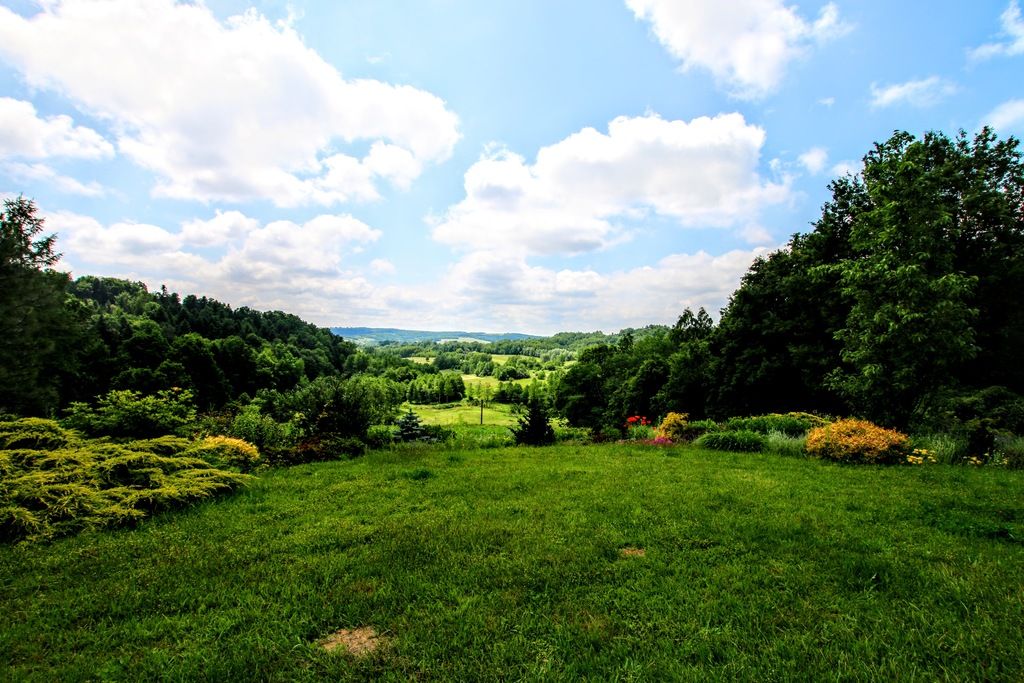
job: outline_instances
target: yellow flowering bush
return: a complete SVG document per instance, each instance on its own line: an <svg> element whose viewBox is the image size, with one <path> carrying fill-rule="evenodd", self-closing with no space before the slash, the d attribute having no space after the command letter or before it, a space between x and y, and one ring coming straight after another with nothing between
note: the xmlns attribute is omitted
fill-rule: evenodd
<svg viewBox="0 0 1024 683"><path fill-rule="evenodd" d="M225 436L209 436L200 440L189 451L189 455L201 458L214 465L234 467L244 472L250 471L260 464L260 454L256 447L244 440Z"/></svg>
<svg viewBox="0 0 1024 683"><path fill-rule="evenodd" d="M865 420L845 419L811 430L807 436L806 449L810 456L842 462L859 463L893 463L905 461L908 436L895 430L885 429Z"/></svg>
<svg viewBox="0 0 1024 683"><path fill-rule="evenodd" d="M688 440L688 413L669 412L663 419L657 430L658 436L672 440L673 442L680 441Z"/></svg>

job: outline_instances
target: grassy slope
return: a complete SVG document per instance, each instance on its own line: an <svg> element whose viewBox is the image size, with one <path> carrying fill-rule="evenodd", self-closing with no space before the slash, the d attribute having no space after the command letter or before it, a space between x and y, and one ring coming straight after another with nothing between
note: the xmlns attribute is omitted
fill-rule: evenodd
<svg viewBox="0 0 1024 683"><path fill-rule="evenodd" d="M247 492L147 523L136 531L93 533L41 547L0 547L0 655L8 677L50 680L171 678L219 680L406 679L572 680L592 678L921 679L1019 680L1023 667L1024 474L993 469L840 467L796 459L611 445L465 452L417 451L375 453L358 461L317 464L269 472ZM335 629L373 624L392 638L391 648L364 660L320 652L311 642ZM621 558L623 546L645 547L646 557Z"/></svg>
<svg viewBox="0 0 1024 683"><path fill-rule="evenodd" d="M470 425L479 426L480 420L480 407L466 404L446 404L434 405L412 404L412 408L425 424L448 425ZM517 424L517 418L512 413L509 405L490 402L484 406L483 425L494 425L505 427Z"/></svg>

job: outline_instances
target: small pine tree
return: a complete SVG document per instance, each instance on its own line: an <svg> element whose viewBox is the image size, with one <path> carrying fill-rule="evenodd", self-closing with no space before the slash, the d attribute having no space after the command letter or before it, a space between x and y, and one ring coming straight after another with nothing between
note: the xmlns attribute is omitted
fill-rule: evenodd
<svg viewBox="0 0 1024 683"><path fill-rule="evenodd" d="M404 442L420 440L426 437L426 430L422 424L419 417L409 408L407 413L403 415L396 420L396 424L398 428L398 440Z"/></svg>
<svg viewBox="0 0 1024 683"><path fill-rule="evenodd" d="M555 440L554 431L549 421L548 412L541 400L533 398L528 403L526 414L520 417L517 426L510 428L514 436L517 445L529 445L540 446L553 444Z"/></svg>

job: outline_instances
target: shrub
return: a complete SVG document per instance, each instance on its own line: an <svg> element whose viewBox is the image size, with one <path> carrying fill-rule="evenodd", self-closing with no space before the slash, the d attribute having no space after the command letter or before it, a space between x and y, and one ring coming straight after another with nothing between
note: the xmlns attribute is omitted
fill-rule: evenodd
<svg viewBox="0 0 1024 683"><path fill-rule="evenodd" d="M807 433L812 427L814 420L802 416L808 414L794 413L788 414L771 414L749 417L729 419L726 424L726 430L747 430L765 434L775 431L791 436L801 436Z"/></svg>
<svg viewBox="0 0 1024 683"><path fill-rule="evenodd" d="M299 430L293 422L278 422L268 415L262 413L260 405L253 402L243 408L234 419L229 430L229 435L243 440L253 445L270 461L280 460L283 453L295 447L298 439Z"/></svg>
<svg viewBox="0 0 1024 683"><path fill-rule="evenodd" d="M311 462L354 458L364 455L367 446L363 440L349 436L334 434L322 434L301 439L294 450L282 455L283 462L287 464L297 464Z"/></svg>
<svg viewBox="0 0 1024 683"><path fill-rule="evenodd" d="M426 431L418 415L409 408L407 412L400 417L396 422L398 429L397 438L399 441L406 442L422 440L426 437Z"/></svg>
<svg viewBox="0 0 1024 683"><path fill-rule="evenodd" d="M1007 467L1013 469L1024 469L1024 437L1004 435L1000 437L996 440L996 457Z"/></svg>
<svg viewBox="0 0 1024 683"><path fill-rule="evenodd" d="M517 426L510 428L514 437L516 445L523 445L540 446L553 444L555 440L554 430L550 423L548 412L541 401L535 398L529 401L526 413L519 418Z"/></svg>
<svg viewBox="0 0 1024 683"><path fill-rule="evenodd" d="M663 419L658 428L658 435L673 441L682 441L687 440L688 414L684 413L669 412Z"/></svg>
<svg viewBox="0 0 1024 683"><path fill-rule="evenodd" d="M695 445L712 450L744 452L762 452L766 445L766 439L764 435L750 430L735 430L706 433L696 440Z"/></svg>
<svg viewBox="0 0 1024 683"><path fill-rule="evenodd" d="M70 405L62 422L65 426L82 431L91 436L106 436L140 438L154 437L169 434L184 434L186 427L195 421L196 414L191 392L187 390L174 389L161 391L154 395L143 395L138 392L129 390L115 390L97 398L95 406L76 401Z"/></svg>
<svg viewBox="0 0 1024 683"><path fill-rule="evenodd" d="M845 419L813 430L808 434L806 448L811 456L840 462L863 463L894 463L904 461L908 447L908 436L897 431L883 428L865 420Z"/></svg>
<svg viewBox="0 0 1024 683"><path fill-rule="evenodd" d="M39 418L23 418L0 422L0 449L6 450L11 449L53 450L67 446L78 440L74 434L64 429L56 421Z"/></svg>
<svg viewBox="0 0 1024 683"><path fill-rule="evenodd" d="M373 425L367 430L366 443L369 448L383 448L390 445L394 442L394 429L389 425Z"/></svg>
<svg viewBox="0 0 1024 683"><path fill-rule="evenodd" d="M256 468L261 462L260 453L254 445L243 440L226 436L210 436L202 439L189 449L188 454L202 459L216 466L236 468L243 472L249 472Z"/></svg>
<svg viewBox="0 0 1024 683"><path fill-rule="evenodd" d="M236 489L252 479L247 475L219 470L203 460L179 451L165 454L163 450L178 441L155 439L149 441L120 444L99 440L80 440L65 448L50 450L0 450L0 540L44 540L91 527L97 528L133 524L157 510L173 508Z"/></svg>

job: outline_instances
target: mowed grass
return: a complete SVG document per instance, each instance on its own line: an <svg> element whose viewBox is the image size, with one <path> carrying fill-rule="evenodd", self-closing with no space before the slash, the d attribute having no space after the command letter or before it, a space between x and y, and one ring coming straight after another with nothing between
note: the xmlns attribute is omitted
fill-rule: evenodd
<svg viewBox="0 0 1024 683"><path fill-rule="evenodd" d="M424 424L443 425L479 425L481 414L480 407L462 403L451 404L415 404L411 406L413 411L418 415ZM511 411L511 406L492 402L484 405L483 416L483 424L505 427L517 424L517 418Z"/></svg>
<svg viewBox="0 0 1024 683"><path fill-rule="evenodd" d="M1024 473L988 468L841 467L802 459L619 445L460 451L426 448L372 453L360 460L306 465L266 472L255 486L234 496L156 518L136 530L93 532L44 546L0 546L1 678L37 680L617 680L1020 680L1024 667ZM371 626L388 638L387 646L364 658L322 650L315 641L339 629ZM622 555L625 548L644 549L644 555Z"/></svg>

